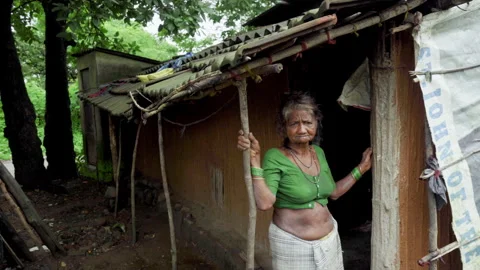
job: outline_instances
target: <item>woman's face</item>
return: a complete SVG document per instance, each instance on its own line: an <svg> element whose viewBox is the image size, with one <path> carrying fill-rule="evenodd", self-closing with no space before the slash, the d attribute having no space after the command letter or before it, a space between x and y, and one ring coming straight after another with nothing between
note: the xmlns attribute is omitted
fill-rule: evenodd
<svg viewBox="0 0 480 270"><path fill-rule="evenodd" d="M293 110L289 115L286 124L286 130L287 136L290 142L294 144L303 144L308 143L313 140L316 134L317 126L317 122L314 117L310 112L303 110Z"/></svg>

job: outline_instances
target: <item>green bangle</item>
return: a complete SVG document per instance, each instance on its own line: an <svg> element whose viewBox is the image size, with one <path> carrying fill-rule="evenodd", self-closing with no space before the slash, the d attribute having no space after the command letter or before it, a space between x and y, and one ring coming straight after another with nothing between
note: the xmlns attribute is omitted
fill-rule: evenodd
<svg viewBox="0 0 480 270"><path fill-rule="evenodd" d="M352 171L351 173L355 180L357 181L362 177L362 173L360 171L358 167L355 167Z"/></svg>
<svg viewBox="0 0 480 270"><path fill-rule="evenodd" d="M262 168L251 167L251 175L254 176L262 177L264 176L263 173L264 172Z"/></svg>

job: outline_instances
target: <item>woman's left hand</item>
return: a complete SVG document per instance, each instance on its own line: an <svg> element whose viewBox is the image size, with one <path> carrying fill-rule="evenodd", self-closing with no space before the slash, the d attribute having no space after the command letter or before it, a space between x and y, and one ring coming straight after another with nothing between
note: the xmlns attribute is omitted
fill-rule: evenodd
<svg viewBox="0 0 480 270"><path fill-rule="evenodd" d="M371 169L372 163L371 157L372 155L372 148L370 147L364 151L362 155L362 159L359 165L359 168L362 174L366 173L367 171Z"/></svg>

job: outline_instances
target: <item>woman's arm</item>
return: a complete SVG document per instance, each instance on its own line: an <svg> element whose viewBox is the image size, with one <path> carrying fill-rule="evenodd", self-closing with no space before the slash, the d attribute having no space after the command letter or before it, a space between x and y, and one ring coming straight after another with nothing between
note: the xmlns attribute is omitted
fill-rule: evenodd
<svg viewBox="0 0 480 270"><path fill-rule="evenodd" d="M259 176L253 176L252 174L252 179L256 203L258 210L268 210L273 207L276 200L276 198L267 185L264 178ZM237 148L243 151L250 151L251 155L251 166L254 168L262 168L261 165L260 145L251 132L248 137L248 138L244 136L242 129L239 132Z"/></svg>
<svg viewBox="0 0 480 270"><path fill-rule="evenodd" d="M350 173L340 181L336 182L336 188L329 197L333 200L336 200L346 193L355 184L357 180L355 178L352 173ZM362 175L369 170L370 170L371 166L371 160L372 150L371 148L367 148L364 152L362 156L362 160L358 167L359 170Z"/></svg>

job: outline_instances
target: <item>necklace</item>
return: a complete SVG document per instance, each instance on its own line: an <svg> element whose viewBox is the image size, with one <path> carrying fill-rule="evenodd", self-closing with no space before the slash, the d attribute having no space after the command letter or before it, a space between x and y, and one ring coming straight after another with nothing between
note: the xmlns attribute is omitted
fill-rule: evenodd
<svg viewBox="0 0 480 270"><path fill-rule="evenodd" d="M303 175L306 180L316 186L317 194L317 198L320 198L320 187L319 182L320 184L320 177L319 179L320 174L320 170L319 167L315 161L315 164L318 172L317 176L313 176L313 181L309 179L305 173L298 165L298 164L295 159L294 160L296 164L299 168Z"/></svg>
<svg viewBox="0 0 480 270"><path fill-rule="evenodd" d="M305 173L302 169L297 162L297 160L295 158L293 159L295 163L302 173L305 179L311 183L315 185L316 185L318 191L319 187L319 185L318 184L320 180L319 178L320 172L319 168L316 162L313 162L313 156L312 158L312 163L314 163L316 167L318 172L317 176L311 176L313 177L313 181L309 179ZM311 167L313 164L310 165L310 166Z"/></svg>
<svg viewBox="0 0 480 270"><path fill-rule="evenodd" d="M295 159L297 160L305 167L308 169L312 167L313 163L313 154L310 148L310 153L311 161L309 166L305 165L294 152L291 148L287 147L289 148L287 148L294 158L295 161ZM296 163L297 165L298 167L298 163Z"/></svg>

